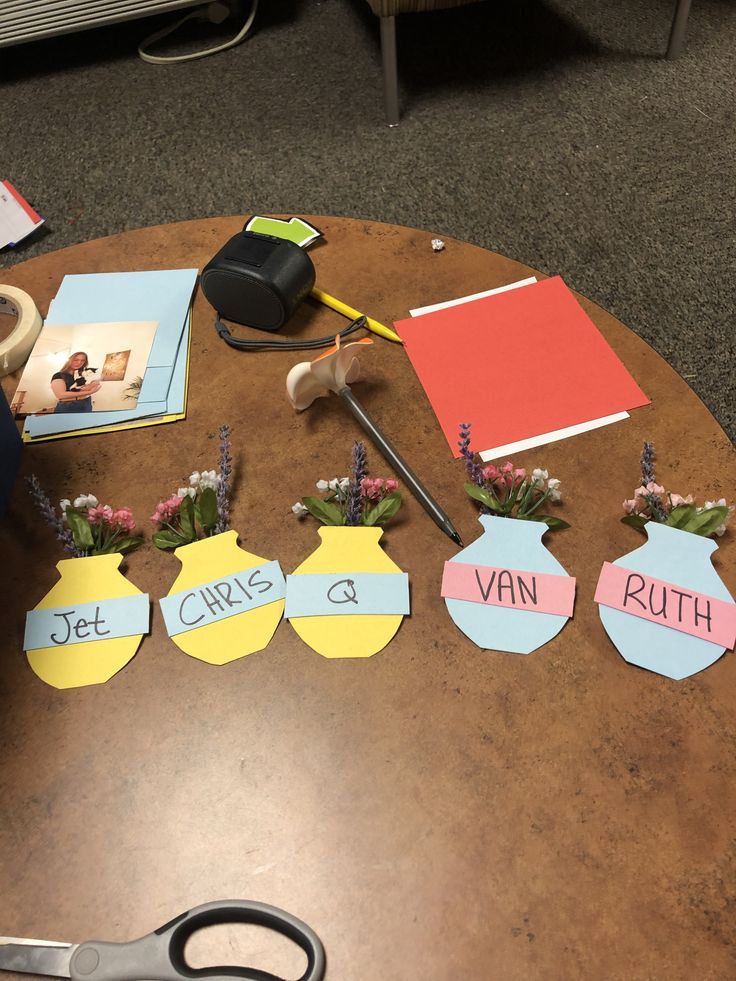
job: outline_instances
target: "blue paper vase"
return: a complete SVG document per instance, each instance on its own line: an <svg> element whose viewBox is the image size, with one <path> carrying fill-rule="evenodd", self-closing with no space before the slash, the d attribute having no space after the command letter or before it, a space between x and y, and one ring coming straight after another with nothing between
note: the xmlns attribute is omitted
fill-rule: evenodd
<svg viewBox="0 0 736 981"><path fill-rule="evenodd" d="M726 649L714 643L606 606L599 605L600 618L609 637L626 661L676 680L682 680L706 668L722 656ZM643 527L649 539L645 544L616 560L611 564L728 602L734 601L712 565L711 556L719 547L712 539L650 521Z"/></svg>
<svg viewBox="0 0 736 981"><path fill-rule="evenodd" d="M445 602L450 616L462 632L479 647L519 654L529 654L556 636L568 620L568 616L510 608L445 597ZM566 571L547 549L541 540L548 527L541 522L482 515L478 519L484 530L482 536L458 553L450 562L561 576L567 576Z"/></svg>

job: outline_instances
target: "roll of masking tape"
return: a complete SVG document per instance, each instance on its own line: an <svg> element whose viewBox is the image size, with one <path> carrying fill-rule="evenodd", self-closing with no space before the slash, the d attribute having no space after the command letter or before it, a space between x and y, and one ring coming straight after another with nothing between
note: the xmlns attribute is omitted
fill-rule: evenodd
<svg viewBox="0 0 736 981"><path fill-rule="evenodd" d="M31 297L23 291L15 287L0 284L0 316L10 316L15 318L17 322L11 332L0 344L0 377L13 372L25 362L29 356L42 327L43 321L40 313Z"/></svg>

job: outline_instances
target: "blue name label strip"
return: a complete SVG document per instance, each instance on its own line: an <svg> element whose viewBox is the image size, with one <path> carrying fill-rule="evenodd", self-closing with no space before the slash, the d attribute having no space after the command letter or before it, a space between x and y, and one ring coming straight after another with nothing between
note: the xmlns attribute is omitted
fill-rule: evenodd
<svg viewBox="0 0 736 981"><path fill-rule="evenodd" d="M358 573L340 572L329 574L300 574L287 576L285 617L352 615L362 614L375 615L401 615L410 613L408 573Z"/></svg>
<svg viewBox="0 0 736 981"><path fill-rule="evenodd" d="M162 598L159 602L169 636L173 636L241 614L284 598L286 591L286 583L278 561L270 561L256 567L251 567L235 573L228 573L217 579Z"/></svg>
<svg viewBox="0 0 736 981"><path fill-rule="evenodd" d="M137 594L132 596L104 599L97 602L74 604L63 607L32 610L27 613L24 640L24 651L46 648L62 647L74 644L94 642L149 633L150 605L148 594Z"/></svg>

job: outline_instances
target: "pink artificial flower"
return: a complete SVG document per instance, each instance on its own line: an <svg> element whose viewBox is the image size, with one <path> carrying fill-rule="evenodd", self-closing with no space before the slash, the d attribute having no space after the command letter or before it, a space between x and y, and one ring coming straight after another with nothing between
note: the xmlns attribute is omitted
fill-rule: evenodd
<svg viewBox="0 0 736 981"><path fill-rule="evenodd" d="M526 476L526 472L525 468L516 468L514 471L514 478L516 479L523 480Z"/></svg>
<svg viewBox="0 0 736 981"><path fill-rule="evenodd" d="M92 524L103 523L112 524L111 520L113 515L113 508L109 505L101 505L103 506L90 507L87 512L87 517L91 525Z"/></svg>
<svg viewBox="0 0 736 981"><path fill-rule="evenodd" d="M514 469L513 464L509 461L505 462L500 469L503 474L509 474L513 473Z"/></svg>
<svg viewBox="0 0 736 981"><path fill-rule="evenodd" d="M649 482L646 486L646 492L650 494L654 494L662 497L665 493L665 488L653 482Z"/></svg>
<svg viewBox="0 0 736 981"><path fill-rule="evenodd" d="M678 494L670 494L670 500L673 508L679 506L692 504L694 501L692 494L687 495L687 497L684 497Z"/></svg>
<svg viewBox="0 0 736 981"><path fill-rule="evenodd" d="M385 489L388 494L392 493L398 489L398 480L390 478L385 481Z"/></svg>
<svg viewBox="0 0 736 981"><path fill-rule="evenodd" d="M634 513L638 510L639 502L638 497L633 499L624 501L623 506L624 511L628 514Z"/></svg>
<svg viewBox="0 0 736 981"><path fill-rule="evenodd" d="M175 494L165 501L159 502L156 506L155 512L150 518L151 522L156 528L168 522L179 512L181 506L182 500L179 496Z"/></svg>
<svg viewBox="0 0 736 981"><path fill-rule="evenodd" d="M482 469L482 475L485 481L493 481L497 479L499 475L499 472L495 465L490 464Z"/></svg>
<svg viewBox="0 0 736 981"><path fill-rule="evenodd" d="M135 529L136 523L131 508L124 507L114 511L110 523L115 525L124 531L131 532Z"/></svg>
<svg viewBox="0 0 736 981"><path fill-rule="evenodd" d="M381 492L384 486L384 480L380 478L371 479L367 477L362 479L360 484L362 495L369 500L378 500L381 496Z"/></svg>

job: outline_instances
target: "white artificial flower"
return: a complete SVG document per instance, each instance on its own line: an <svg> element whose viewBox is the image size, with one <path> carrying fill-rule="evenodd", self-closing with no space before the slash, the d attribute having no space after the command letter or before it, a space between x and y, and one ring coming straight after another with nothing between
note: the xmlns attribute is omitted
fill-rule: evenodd
<svg viewBox="0 0 736 981"><path fill-rule="evenodd" d="M220 483L221 478L220 477L215 470L201 472L199 479L199 489L202 490L209 488L216 490Z"/></svg>
<svg viewBox="0 0 736 981"><path fill-rule="evenodd" d="M534 485L543 484L548 478L548 471L537 468L532 471L532 481Z"/></svg>
<svg viewBox="0 0 736 981"><path fill-rule="evenodd" d="M706 501L702 509L703 511L708 510L714 507L727 507L725 498L722 498L717 501ZM733 510L733 508L729 506L729 512L723 523L717 528L713 532L716 536L720 537L725 533L728 521Z"/></svg>
<svg viewBox="0 0 736 981"><path fill-rule="evenodd" d="M291 509L294 514L301 516L307 512L307 508L300 502L296 502Z"/></svg>
<svg viewBox="0 0 736 981"><path fill-rule="evenodd" d="M339 481L336 477L330 480L328 485L330 490L337 491L339 487Z"/></svg>
<svg viewBox="0 0 736 981"><path fill-rule="evenodd" d="M321 479L316 482L316 486L319 491L323 492L329 489L329 482L323 479Z"/></svg>
<svg viewBox="0 0 736 981"><path fill-rule="evenodd" d="M348 490L350 486L350 477L344 477L339 479L339 489L344 492Z"/></svg>
<svg viewBox="0 0 736 981"><path fill-rule="evenodd" d="M356 380L359 373L359 363L353 349L356 345L369 345L373 343L369 337L342 345L339 333L335 339L335 346L320 354L311 362L303 362L296 365L289 371L286 381L287 394L292 405L298 412L306 409L316 398L326 395L331 391L337 393L346 385Z"/></svg>
<svg viewBox="0 0 736 981"><path fill-rule="evenodd" d="M99 503L97 498L93 495L83 495L78 496L74 501L74 508L78 509L82 509L90 507L96 507Z"/></svg>
<svg viewBox="0 0 736 981"><path fill-rule="evenodd" d="M559 501L561 498L561 492L559 489L561 482L559 479L553 478L548 479L549 499L552 501Z"/></svg>
<svg viewBox="0 0 736 981"><path fill-rule="evenodd" d="M177 495L181 500L185 497L189 497L194 498L196 495L196 491L194 487L180 487L177 491Z"/></svg>
<svg viewBox="0 0 736 981"><path fill-rule="evenodd" d="M64 499L59 502L60 509L61 507L62 512L66 512L67 507L71 506L71 501L68 499Z"/></svg>

